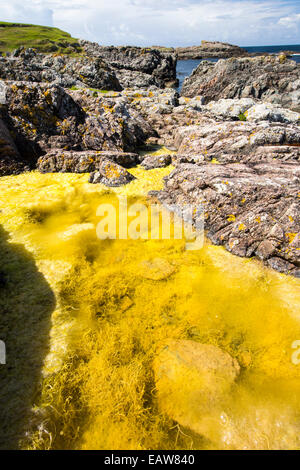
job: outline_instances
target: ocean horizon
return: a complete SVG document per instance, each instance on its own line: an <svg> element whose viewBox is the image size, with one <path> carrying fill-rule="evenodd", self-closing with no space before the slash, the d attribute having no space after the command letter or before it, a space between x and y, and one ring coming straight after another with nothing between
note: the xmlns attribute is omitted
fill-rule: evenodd
<svg viewBox="0 0 300 470"><path fill-rule="evenodd" d="M266 46L268 45L262 46L239 46L241 47L249 52L260 52L277 53L283 51L288 51L299 52L300 55L300 44L294 44L292 45L272 45Z"/></svg>

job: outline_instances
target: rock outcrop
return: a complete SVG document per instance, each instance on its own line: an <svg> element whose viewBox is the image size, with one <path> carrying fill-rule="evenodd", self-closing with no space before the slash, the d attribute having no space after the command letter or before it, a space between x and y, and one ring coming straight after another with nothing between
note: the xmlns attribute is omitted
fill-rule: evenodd
<svg viewBox="0 0 300 470"><path fill-rule="evenodd" d="M80 44L83 48L86 54L90 57L103 59L108 62L115 72L118 79L123 87L140 88L146 88L152 85L163 88L177 85L176 72L176 64L177 62L175 54L165 53L154 49L126 46L115 47L113 46L100 46L99 44L86 41L80 41Z"/></svg>
<svg viewBox="0 0 300 470"><path fill-rule="evenodd" d="M299 112L292 111L276 104L261 102L257 100L256 101L250 98L243 98L239 99L222 99L217 101L213 101L199 108L204 112L207 112L214 117L224 119L222 120L237 119L244 121L252 121L256 122L263 121L290 123L296 123L300 122L300 116Z"/></svg>
<svg viewBox="0 0 300 470"><path fill-rule="evenodd" d="M43 173L65 172L76 173L89 173L98 170L101 162L108 160L125 168L130 168L137 165L140 161L140 158L138 154L113 151L64 151L56 149L39 158L37 162L37 169Z"/></svg>
<svg viewBox="0 0 300 470"><path fill-rule="evenodd" d="M122 88L114 72L106 62L100 58L92 58L84 56L79 56L75 58L64 56L58 56L38 53L32 49L24 49L22 48L11 55L6 57L0 57L0 79L13 81L44 82L59 85L66 88L77 86L108 90L121 90Z"/></svg>
<svg viewBox="0 0 300 470"><path fill-rule="evenodd" d="M54 149L60 149L61 153L69 150L82 151L86 150L103 151L113 150L120 152L134 151L139 146L149 137L154 135L152 129L134 109L130 109L127 100L122 98L111 99L100 94L96 97L88 90L72 91L53 84L22 82L15 82L7 85L7 105L2 108L2 117L14 141L24 163L31 168L35 168L38 158ZM8 175L11 169L7 168Z"/></svg>
<svg viewBox="0 0 300 470"><path fill-rule="evenodd" d="M175 50L178 60L200 59L211 58L225 58L234 57L247 56L248 54L246 50L238 46L216 41L207 41L203 40L200 46L178 47Z"/></svg>
<svg viewBox="0 0 300 470"><path fill-rule="evenodd" d="M214 244L225 246L227 250L236 255L250 257L255 256L262 260L269 266L281 272L292 274L300 278L300 242L299 238L300 224L299 194L300 174L300 166L296 163L268 162L270 163L234 164L230 163L225 165L180 163L165 180L165 189L160 192L151 192L159 201L166 205L175 204L183 206L187 204L199 205L204 213L205 228L209 237Z"/></svg>
<svg viewBox="0 0 300 470"><path fill-rule="evenodd" d="M48 153L44 156L40 157L37 163L37 169L42 173L66 172L75 173L90 173L89 183L101 183L109 187L125 185L134 179L134 176L129 173L123 166L130 167L139 162L139 156L133 153L111 152L92 152L88 151L78 152L74 152L70 151L64 152L56 150Z"/></svg>
<svg viewBox="0 0 300 470"><path fill-rule="evenodd" d="M279 160L299 162L300 154L300 130L299 126L276 123L269 123L264 121L259 123L236 121L219 122L203 119L202 125L196 125L184 126L177 129L174 138L174 146L178 152L178 156L187 157L196 156L204 162L225 163L242 163Z"/></svg>
<svg viewBox="0 0 300 470"><path fill-rule="evenodd" d="M181 92L182 96L192 97L200 95L204 98L206 103L223 98L256 98L271 103L278 104L283 107L298 111L300 110L300 65L293 61L289 60L284 56L275 57L273 56L264 56L266 57L244 58L233 58L225 60L219 60L216 64L206 61L201 62L189 77L185 79Z"/></svg>
<svg viewBox="0 0 300 470"><path fill-rule="evenodd" d="M26 164L24 164L15 144L8 130L2 120L0 118L0 176L3 176L7 174L17 174L22 172L26 170Z"/></svg>

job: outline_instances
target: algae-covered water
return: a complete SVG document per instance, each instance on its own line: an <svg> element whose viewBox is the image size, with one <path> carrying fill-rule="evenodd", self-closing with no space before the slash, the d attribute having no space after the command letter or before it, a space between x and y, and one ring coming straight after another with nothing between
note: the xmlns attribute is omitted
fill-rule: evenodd
<svg viewBox="0 0 300 470"><path fill-rule="evenodd" d="M162 179L171 168L146 171L138 168L130 171L138 178L125 187L114 189L88 184L88 175L31 173L1 178L0 215L0 297L1 319L0 339L5 340L7 349L7 365L1 365L1 418L0 443L2 448L49 449L294 449L300 448L300 366L292 346L300 337L300 311L299 280L273 272L257 261L234 257L223 249L206 243L200 251L186 251L184 240L100 240L96 233L98 205L102 203L115 203L117 194L127 195L130 202L144 202L147 191L163 187ZM164 413L158 398L153 370L153 361L164 342L170 339L189 339L197 342L216 345L238 360L242 370L235 384L215 412L207 433L199 435L190 427L182 426ZM192 401L187 404L192 423L201 419L201 412ZM176 384L171 396L176 398Z"/></svg>

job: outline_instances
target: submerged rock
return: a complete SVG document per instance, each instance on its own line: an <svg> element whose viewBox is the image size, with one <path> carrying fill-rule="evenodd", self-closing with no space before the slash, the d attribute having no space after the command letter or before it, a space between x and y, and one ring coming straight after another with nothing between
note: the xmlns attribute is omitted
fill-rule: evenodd
<svg viewBox="0 0 300 470"><path fill-rule="evenodd" d="M155 258L151 260L145 260L141 262L139 266L138 271L141 277L148 279L157 281L165 279L172 275L175 272L176 268L169 263L166 259L160 258Z"/></svg>
<svg viewBox="0 0 300 470"><path fill-rule="evenodd" d="M79 235L81 235L84 233L91 232L95 232L95 225L91 223L84 223L80 224L74 224L70 226L64 231L60 233L58 233L57 237L63 240L68 241Z"/></svg>
<svg viewBox="0 0 300 470"><path fill-rule="evenodd" d="M216 346L208 344L203 344L190 340L171 340L158 355L154 361L154 368L159 404L163 412L183 426L187 427L209 439L215 440L217 436L213 434L214 429L211 429L215 415L219 410L222 404L222 400L228 395L240 371L240 366L236 360Z"/></svg>

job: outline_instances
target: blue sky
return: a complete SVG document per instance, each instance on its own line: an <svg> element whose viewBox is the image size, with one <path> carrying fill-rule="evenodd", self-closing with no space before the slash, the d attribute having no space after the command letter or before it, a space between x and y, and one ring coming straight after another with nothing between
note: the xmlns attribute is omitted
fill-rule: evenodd
<svg viewBox="0 0 300 470"><path fill-rule="evenodd" d="M138 45L145 46L155 45L180 46L200 44L202 39L224 41L243 46L250 45L300 44L300 0L183 0L42 0L0 0L1 20L26 22L55 26L70 32L73 36L87 39L107 45L114 44Z"/></svg>

